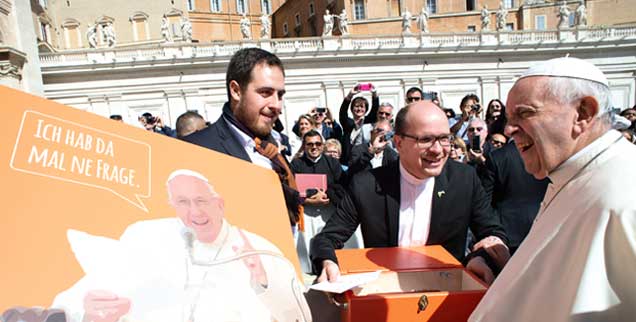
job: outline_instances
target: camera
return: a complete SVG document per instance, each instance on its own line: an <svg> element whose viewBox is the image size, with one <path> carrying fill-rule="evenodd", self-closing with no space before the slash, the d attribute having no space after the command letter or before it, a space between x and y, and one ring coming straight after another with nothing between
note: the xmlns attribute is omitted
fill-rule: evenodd
<svg viewBox="0 0 636 322"><path fill-rule="evenodd" d="M473 104L472 106L471 104L471 109L476 112L478 112L481 108L482 107L478 104Z"/></svg>
<svg viewBox="0 0 636 322"><path fill-rule="evenodd" d="M480 135L476 134L472 137L470 149L475 152L477 153L481 153L480 142L481 144Z"/></svg>
<svg viewBox="0 0 636 322"><path fill-rule="evenodd" d="M358 85L358 90L361 91L370 91L372 88L372 84L370 83L363 83Z"/></svg>
<svg viewBox="0 0 636 322"><path fill-rule="evenodd" d="M316 113L326 113L327 108L323 107L317 107L316 109Z"/></svg>
<svg viewBox="0 0 636 322"><path fill-rule="evenodd" d="M310 198L317 194L318 193L318 189L310 188L311 189L306 189L306 198Z"/></svg>
<svg viewBox="0 0 636 322"><path fill-rule="evenodd" d="M156 123L157 119L155 116L149 115L145 115L142 117L144 117L146 124L152 124Z"/></svg>
<svg viewBox="0 0 636 322"><path fill-rule="evenodd" d="M423 100L428 100L433 101L438 99L438 93L436 92L424 92L423 95Z"/></svg>
<svg viewBox="0 0 636 322"><path fill-rule="evenodd" d="M392 131L388 131L390 132L386 132L383 136L383 141L389 141L393 138L395 133Z"/></svg>

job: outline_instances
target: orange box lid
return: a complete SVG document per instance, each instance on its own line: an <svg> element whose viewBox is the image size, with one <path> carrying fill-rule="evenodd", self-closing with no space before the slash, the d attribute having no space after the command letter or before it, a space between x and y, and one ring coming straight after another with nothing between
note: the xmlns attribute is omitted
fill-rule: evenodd
<svg viewBox="0 0 636 322"><path fill-rule="evenodd" d="M436 245L430 246L406 247L371 248L361 249L344 249L336 250L336 255L338 259L340 269L342 274L353 273L368 272L377 270L388 271L420 271L429 269L452 268L462 268L463 266L449 253L442 246Z"/></svg>

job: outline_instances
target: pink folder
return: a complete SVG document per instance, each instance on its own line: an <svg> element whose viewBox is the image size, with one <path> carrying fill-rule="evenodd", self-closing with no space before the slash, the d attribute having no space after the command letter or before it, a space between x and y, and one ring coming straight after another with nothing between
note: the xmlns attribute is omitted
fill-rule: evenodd
<svg viewBox="0 0 636 322"><path fill-rule="evenodd" d="M301 197L306 197L306 193L307 189L323 189L325 192L327 189L327 179L325 174L296 174L295 177L297 186Z"/></svg>

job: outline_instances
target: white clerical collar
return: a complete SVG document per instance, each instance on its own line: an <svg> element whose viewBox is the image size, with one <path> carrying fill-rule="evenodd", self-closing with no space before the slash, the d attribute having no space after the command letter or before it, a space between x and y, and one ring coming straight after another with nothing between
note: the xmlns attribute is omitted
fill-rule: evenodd
<svg viewBox="0 0 636 322"><path fill-rule="evenodd" d="M424 179L420 179L414 176L407 171L403 166L401 160L399 163L400 176L402 180L407 182L409 184L415 186L419 186L425 184L429 181L430 181L431 177L426 178Z"/></svg>
<svg viewBox="0 0 636 322"><path fill-rule="evenodd" d="M313 160L309 157L307 153L305 153L306 158L313 163L316 164L319 162L322 156L322 154L321 154L314 160Z"/></svg>
<svg viewBox="0 0 636 322"><path fill-rule="evenodd" d="M242 131L240 129L230 122L225 121L227 122L227 123L235 134L237 134L237 138L238 138L243 148L249 147L250 148L255 148L255 143L253 139L248 135Z"/></svg>
<svg viewBox="0 0 636 322"><path fill-rule="evenodd" d="M595 157L608 147L618 140L622 135L621 133L615 130L610 130L573 155L560 165L548 175L552 183L557 187L565 184Z"/></svg>

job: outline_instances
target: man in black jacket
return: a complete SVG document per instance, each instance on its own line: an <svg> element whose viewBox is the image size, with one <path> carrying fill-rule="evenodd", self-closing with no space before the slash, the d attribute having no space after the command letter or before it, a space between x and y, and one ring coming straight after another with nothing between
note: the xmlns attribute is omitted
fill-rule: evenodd
<svg viewBox="0 0 636 322"><path fill-rule="evenodd" d="M393 135L391 124L389 120L381 120L376 122L371 131L371 138L369 142L356 145L352 150L348 173L351 176L364 170L369 170L380 166L384 166L398 159L398 154L392 147L390 143Z"/></svg>
<svg viewBox="0 0 636 322"><path fill-rule="evenodd" d="M451 140L451 136L446 116L440 108L429 101L421 101L407 106L397 114L394 141L400 155L400 160L387 166L359 173L351 179L349 193L339 205L335 215L330 218L322 232L313 239L311 246L311 257L316 273L320 273L319 281L327 280L334 281L340 275L334 250L341 247L360 224L365 247L384 247L440 244L460 261L464 260L467 231L470 227L480 241L478 245L483 246L479 256L468 255L467 268L490 284L495 278L487 263L490 254L500 267L508 258L505 234L492 209L474 169L466 165L455 162L447 162Z"/></svg>
<svg viewBox="0 0 636 322"><path fill-rule="evenodd" d="M276 140L271 133L275 123L282 110L283 98L285 91L285 77L283 64L276 56L264 50L257 48L247 48L238 51L234 54L228 66L226 76L226 87L229 101L223 106L223 114L215 123L202 130L186 136L183 140L274 170L279 174L286 203L292 225L298 220L299 212L299 196L292 183L293 178L286 160L278 152ZM250 179L244 178L245 182Z"/></svg>
<svg viewBox="0 0 636 322"><path fill-rule="evenodd" d="M549 182L547 178L540 180L535 178L525 170L522 158L513 141L492 152L486 159L485 171L478 172L480 176L486 194L491 201L496 214L500 219L509 240L510 254L514 253L528 233L538 212Z"/></svg>

